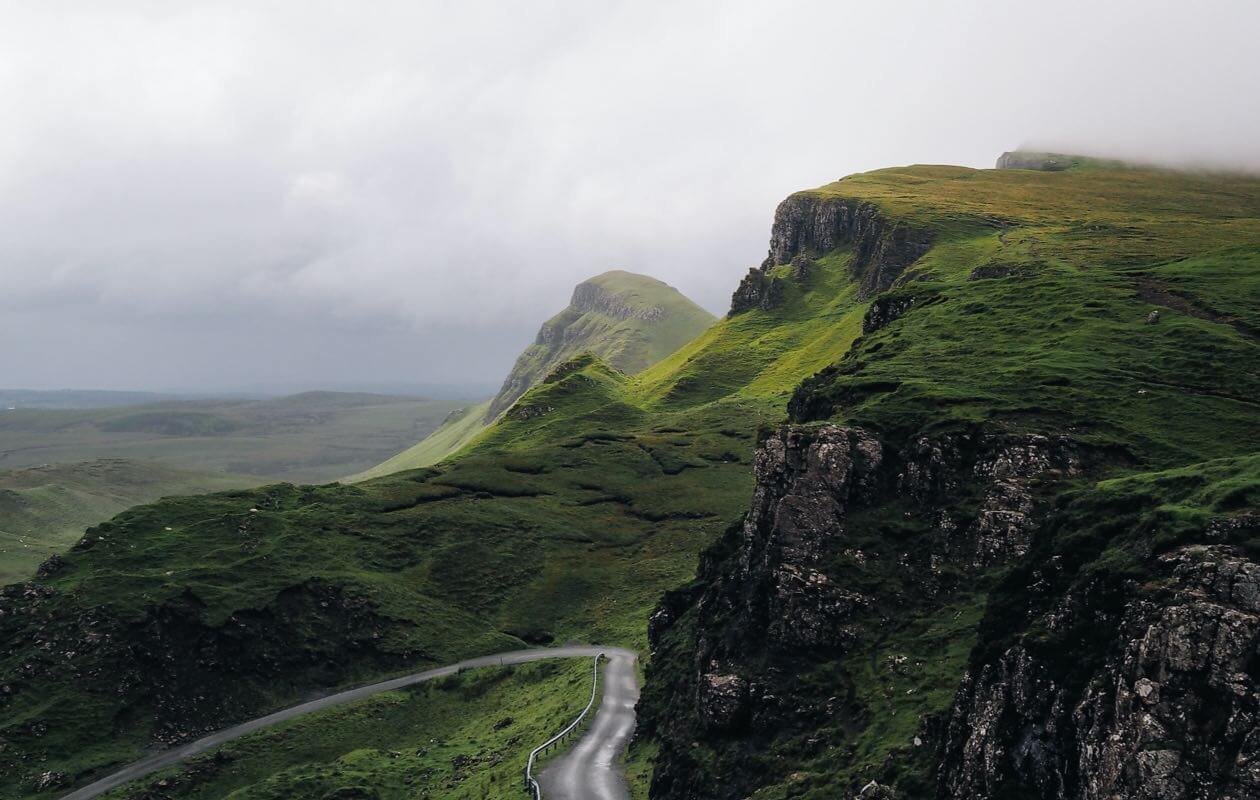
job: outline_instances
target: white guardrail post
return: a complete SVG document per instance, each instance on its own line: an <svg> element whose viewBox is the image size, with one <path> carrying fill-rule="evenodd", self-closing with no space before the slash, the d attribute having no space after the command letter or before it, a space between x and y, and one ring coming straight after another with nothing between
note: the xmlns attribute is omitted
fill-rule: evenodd
<svg viewBox="0 0 1260 800"><path fill-rule="evenodd" d="M525 770L525 790L530 793L535 800L542 800L541 789L533 774L534 765L538 756L547 752L575 730L581 723L594 705L598 684L598 671L600 659L608 657L602 652L596 655L594 660L591 696L586 706L578 716L557 734L530 752Z"/></svg>

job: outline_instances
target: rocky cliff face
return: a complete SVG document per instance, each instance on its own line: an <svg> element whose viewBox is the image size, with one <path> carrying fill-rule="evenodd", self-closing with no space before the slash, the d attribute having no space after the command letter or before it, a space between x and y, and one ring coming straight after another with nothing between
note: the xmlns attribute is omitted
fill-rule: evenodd
<svg viewBox="0 0 1260 800"><path fill-rule="evenodd" d="M1069 440L975 430L891 444L862 429L826 424L783 427L762 441L755 463L756 486L747 518L704 557L695 585L667 597L650 622L653 662L644 703L644 727L662 743L652 792L655 798L743 798L768 781L791 779L748 753L793 749L830 754L839 784L853 795L883 773L860 765L854 751L874 733L866 728L886 700L863 686L869 664L897 672L922 668L938 654L889 643L892 620L935 613L974 600L975 583L991 568L1024 556L1041 512L1040 488L1078 470L1078 451ZM913 738L896 743L924 777L933 771L927 755L940 743L945 707L921 714ZM712 752L697 760L694 742L705 741Z"/></svg>
<svg viewBox="0 0 1260 800"><path fill-rule="evenodd" d="M386 653L381 640L398 625L369 603L348 595L338 586L313 580L281 591L272 604L214 624L203 618L205 605L191 588L175 599L145 609L136 619L121 620L106 609L91 608L69 618L58 613L70 598L39 583L14 584L0 589L0 637L9 651L27 654L0 686L0 708L38 681L56 675L90 686L94 692L120 699L119 717L151 718L155 743L172 745L218 728L267 703L268 693L299 675L315 674L315 685L335 685L366 667L389 671L415 665L419 652ZM48 723L38 717L9 732L38 734Z"/></svg>
<svg viewBox="0 0 1260 800"><path fill-rule="evenodd" d="M1184 545L1152 558L1148 581L1103 579L1031 545L1048 517L1045 489L1078 473L1085 465L1079 448L1068 439L976 431L915 439L895 446L859 429L825 425L784 427L763 440L755 462L756 486L747 519L704 556L695 584L668 596L651 620L652 665L643 710L644 730L662 743L652 793L654 798L742 798L760 786L794 780L774 766L823 756L843 797L1044 798L1058 800L1235 798L1260 797L1260 564L1235 545ZM977 598L972 590L1011 563L1025 565L1008 580L1030 599L1023 615L987 625L970 666L955 663L956 697L933 713L919 714L912 741L890 748L881 767L863 766L858 758L886 698L863 692L866 665L895 672L942 656L885 645L910 615L930 617ZM1202 535L1210 541L1243 540L1260 533L1260 515L1241 515L1220 521ZM1039 642L1040 631L1077 631L1076 648ZM751 753L779 753L778 758L752 758Z"/></svg>
<svg viewBox="0 0 1260 800"><path fill-rule="evenodd" d="M661 305L631 303L623 294L610 290L593 281L586 281L576 286L570 302L570 308L582 312L592 312L602 314L613 319L639 319L649 321L660 320L667 312ZM548 325L544 324L540 337L548 330Z"/></svg>
<svg viewBox="0 0 1260 800"><path fill-rule="evenodd" d="M1165 548L1150 547L1160 514L1133 515L1154 500L1141 492L1069 513L1055 500L1064 485L1093 467L1095 455L1069 438L974 429L891 442L858 428L824 424L783 427L764 439L755 460L755 491L746 519L703 557L695 583L666 597L650 622L652 659L642 712L644 731L661 743L651 795L659 800L750 797L760 786L800 784L826 787L835 797L1036 798L1047 800L1237 800L1260 797L1260 561L1251 545L1260 537L1260 513L1217 516L1209 525L1164 532ZM901 636L919 620L949 620L988 601L988 611L968 660ZM899 716L909 714L903 740L880 739ZM939 701L912 702L916 692L940 691ZM1127 567L1113 563L1126 551L1138 554Z"/></svg>
<svg viewBox="0 0 1260 800"><path fill-rule="evenodd" d="M793 278L800 280L806 275L809 260L843 246L852 246L851 271L863 298L890 288L906 269L931 247L932 234L885 215L872 203L810 193L791 195L779 205L775 213L768 256L759 268L751 269L733 295L731 314L757 307L767 309L775 306L783 278L770 275L774 267L793 264Z"/></svg>
<svg viewBox="0 0 1260 800"><path fill-rule="evenodd" d="M1209 798L1225 800L1260 797L1260 590L1260 565L1237 548L1220 545L1188 545L1156 558L1156 586L1142 592L1131 586L1121 607L1107 609L1098 586L1085 582L1028 622L1052 630L1082 623L1104 628L1105 652L1075 654L1091 667L1079 675L1021 641L994 658L974 666L963 679L940 765L940 798L994 798L1018 795L1031 798L1182 800ZM1260 533L1260 517L1249 521Z"/></svg>
<svg viewBox="0 0 1260 800"><path fill-rule="evenodd" d="M1071 168L1076 160L1074 156L1051 153L1016 151L1009 151L1003 153L996 161L996 169L1024 169L1046 171L1061 171Z"/></svg>

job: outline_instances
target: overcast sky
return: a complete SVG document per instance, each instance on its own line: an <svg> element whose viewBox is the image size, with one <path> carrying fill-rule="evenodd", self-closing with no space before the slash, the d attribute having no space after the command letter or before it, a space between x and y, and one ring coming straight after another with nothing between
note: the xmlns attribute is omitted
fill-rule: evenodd
<svg viewBox="0 0 1260 800"><path fill-rule="evenodd" d="M643 272L667 281L719 314L742 274L764 256L774 204L791 192L862 170L911 162L989 166L1001 151L1026 144L1162 159L1260 165L1260 5L1251 0L1179 2L615 2L420 2L0 1L0 387L221 389L263 385L342 386L358 383L496 382L544 318L563 307L575 282L613 267Z"/></svg>

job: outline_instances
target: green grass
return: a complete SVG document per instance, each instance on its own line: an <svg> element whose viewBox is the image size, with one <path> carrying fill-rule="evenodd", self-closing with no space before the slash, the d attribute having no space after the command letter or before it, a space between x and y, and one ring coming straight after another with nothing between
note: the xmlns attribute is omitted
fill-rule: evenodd
<svg viewBox="0 0 1260 800"><path fill-rule="evenodd" d="M660 362L634 375L578 353L557 364L500 419L445 462L348 486L287 486L158 502L129 511L95 530L42 585L48 596L6 598L0 634L13 648L0 655L0 676L17 689L3 704L0 797L29 797L36 772L60 769L75 783L138 754L150 741L178 738L293 701L304 693L503 648L574 638L644 648L646 621L662 592L690 581L700 553L741 517L751 490L750 462L759 426L782 420L790 400L799 419L840 419L876 430L893 451L917 436L966 429L1065 432L1098 455L1096 480L1246 456L1257 448L1257 343L1244 330L1257 279L1253 254L1260 246L1260 181L1092 165L1059 173L916 167L866 173L809 193L874 202L890 217L933 230L935 245L891 294L921 301L887 327L865 334L847 249L821 254L807 282L788 281L782 306L725 318ZM1000 573L960 582L947 596L929 597L896 565L899 552L918 552L926 527L903 519L901 508L879 507L846 532L883 559L881 568L831 564L843 580L881 599L866 629L882 633L851 659L788 665L810 693L848 697L840 750L812 743L809 729L775 732L753 753L732 742L699 742L696 775L755 774L760 797L822 797L886 761L904 786L923 786L929 758L907 742L911 719L943 713L972 641L988 641L981 619L1003 591ZM1231 320L1214 320L1161 305L1161 322L1149 326L1140 281L1161 282ZM972 268L999 263L1018 267L1016 276L970 280ZM645 777L655 756L646 742L631 757L634 774ZM880 664L903 653L918 671L890 674ZM681 648L657 675L692 670ZM361 774L381 775L372 756Z"/></svg>
<svg viewBox="0 0 1260 800"><path fill-rule="evenodd" d="M874 506L850 517L837 541L828 541L821 567L832 582L872 599L850 622L855 640L840 653L821 648L788 654L760 651L754 642L729 665L795 711L781 722L727 735L709 735L693 711L695 660L746 624L739 609L706 621L702 636L686 616L651 664L643 717L660 736L657 775L665 762L689 782L671 795L822 799L852 794L873 778L911 797L932 796L940 733L964 669L1002 651L1017 635L1045 642L1037 650L1086 663L1105 651L1107 631L1026 632L1021 627L1036 569L1056 557L1081 566L1069 575L1119 588L1148 579L1152 552L1201 539L1211 520L1259 505L1254 461L1260 448L1260 343L1254 332L1255 301L1260 295L1260 180L1091 164L1065 172L981 171L950 167L914 167L863 173L802 195L874 203L888 216L930 233L934 245L879 302L905 302L909 309L882 328L863 333L829 366L796 387L789 406L796 422L835 421L875 431L893 458L921 437L1029 432L1069 437L1080 450L1088 473L1075 480L1035 487L1046 510L1069 505L1047 522L1038 549L1017 566L965 571L947 561L940 576L915 567L915 554L939 553L942 533L915 513L917 504L888 487ZM957 520L974 513L976 479L963 474L942 507ZM739 574L737 530L710 551L714 575ZM707 388L700 375L732 372L712 358L696 371L696 392ZM756 348L732 369L762 370ZM728 329L758 324L736 318L723 323ZM862 564L844 556L846 549L866 553Z"/></svg>
<svg viewBox="0 0 1260 800"><path fill-rule="evenodd" d="M103 459L83 463L43 466L0 471L0 586L29 577L40 563L53 554L62 552L80 538L87 528L111 517L131 506L153 501L163 496L197 494L256 485L259 479L218 473L186 471L150 462L137 462L114 459Z"/></svg>
<svg viewBox="0 0 1260 800"><path fill-rule="evenodd" d="M442 425L418 443L395 455L383 462L347 479L354 482L380 477L402 471L430 466L457 452L486 428L484 417L491 404L487 401L451 412Z"/></svg>
<svg viewBox="0 0 1260 800"><path fill-rule="evenodd" d="M485 418L488 423L507 410L520 395L541 381L559 365L584 353L594 354L618 371L635 374L658 362L713 324L713 316L668 285L649 277L615 269L585 281L575 289L574 303L544 323L536 341L519 356L499 393L492 401Z"/></svg>
<svg viewBox="0 0 1260 800"><path fill-rule="evenodd" d="M76 622L86 610L109 621L110 645L79 650L69 663L37 658L45 672L37 682L26 681L6 707L4 791L28 793L32 762L68 773L75 782L136 755L144 742L210 728L291 701L309 688L334 686L529 643L582 639L645 649L645 620L662 592L691 578L699 551L742 512L750 486L749 463L757 425L781 414L788 384L776 393L754 392L736 382L728 395L685 405L658 375L649 382L625 375L588 356L535 388L516 405L552 409L528 419L508 415L447 463L348 486L296 487L282 485L245 492L166 500L131 510L94 530L66 556L66 567L43 582L55 593L41 603L38 616L49 621L48 635L77 640L83 635ZM766 318L711 346L732 353L773 332L775 312L754 312ZM246 632L256 657L225 674L198 666L227 656ZM178 645L144 620L174 619L188 642ZM215 700L188 705L153 688L158 684ZM22 647L0 663L6 673L25 663ZM21 731L44 724L52 733L32 738ZM16 621L6 634L18 641L27 635ZM108 677L100 683L77 679L89 671ZM764 369L784 371L786 362L771 358ZM816 332L832 341L835 334L821 321ZM118 732L101 742L102 725Z"/></svg>
<svg viewBox="0 0 1260 800"><path fill-rule="evenodd" d="M228 797L234 800L319 800L331 796L387 800L431 796L463 800L522 797L522 775L528 751L564 727L584 707L589 697L591 669L588 658L480 669L318 713L252 734L189 762L106 794L113 800L138 800L157 787L165 797L199 800Z"/></svg>
<svg viewBox="0 0 1260 800"><path fill-rule="evenodd" d="M468 408L446 420L441 427L423 440L382 463L351 478L356 481L436 464L461 450L532 387L541 382L559 366L587 353L598 357L617 371L634 374L658 363L713 324L714 317L668 285L648 277L615 269L582 282L574 298L598 292L600 299L593 307L571 305L544 323L537 340L520 355L497 396L486 403ZM588 297L580 302L591 304Z"/></svg>
<svg viewBox="0 0 1260 800"><path fill-rule="evenodd" d="M835 368L806 383L797 395L803 418L837 417L899 438L918 430L976 423L1043 431L1071 429L1075 438L1099 448L1113 448L1152 468L1259 450L1257 340L1234 322L1250 324L1260 292L1260 182L1252 179L1133 169L1088 169L1054 173L926 167L866 173L816 190L818 196L859 196L938 232L937 246L912 269L915 279L890 294L930 300L882 330L863 337ZM1151 302L1142 288L1155 283L1231 319L1213 319ZM1011 266L1015 276L972 280L971 269L988 263ZM1146 324L1152 310L1161 312L1159 324Z"/></svg>
<svg viewBox="0 0 1260 800"><path fill-rule="evenodd" d="M983 622L973 661L990 658L1008 648L1016 638L1035 656L1060 669L1064 683L1082 683L1106 652L1103 645L1115 636L1114 627L1124 605L1149 597L1157 597L1163 587L1152 565L1158 556L1185 545L1208 543L1236 546L1250 559L1260 558L1260 542L1243 526L1205 535L1215 523L1260 507L1260 453L1109 479L1065 494L1028 560L1009 572L995 588ZM1053 630L1030 627L1027 621L1049 611L1048 602L1070 591L1094 607ZM1049 575L1047 591L1033 596L1025 589L1040 565L1053 562L1060 567Z"/></svg>
<svg viewBox="0 0 1260 800"><path fill-rule="evenodd" d="M147 405L81 409L20 409L0 412L0 586L27 577L44 558L69 546L90 526L104 521L126 508L168 495L195 494L256 485L278 480L327 481L364 468L435 429L456 403L362 394L313 392L271 400L193 400L163 401ZM109 400L85 392L87 400Z"/></svg>
<svg viewBox="0 0 1260 800"><path fill-rule="evenodd" d="M652 764L657 751L656 743L650 740L637 739L623 759L622 765L623 771L632 800L648 800L652 773Z"/></svg>

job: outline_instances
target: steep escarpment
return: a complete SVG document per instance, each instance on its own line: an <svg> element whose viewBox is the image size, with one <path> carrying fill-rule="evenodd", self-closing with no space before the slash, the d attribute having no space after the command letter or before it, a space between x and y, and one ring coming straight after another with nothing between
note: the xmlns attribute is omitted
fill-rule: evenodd
<svg viewBox="0 0 1260 800"><path fill-rule="evenodd" d="M1033 654L1028 646L1016 644L991 661L980 664L964 678L941 763L942 797L999 798L1019 786L1026 797L1244 798L1260 795L1260 688L1253 667L1260 644L1260 564L1233 547L1200 543L1183 547L1156 558L1153 577L1163 583L1158 591L1129 599L1121 609L1110 609L1083 587L1064 596L1055 607L1033 623L1050 630L1085 623L1107 627L1101 653L1086 651L1076 657L1095 664L1092 674L1080 676L1063 671L1062 654Z"/></svg>
<svg viewBox="0 0 1260 800"><path fill-rule="evenodd" d="M660 744L652 796L742 798L770 785L796 789L802 796L984 798L1244 798L1260 790L1256 727L1260 719L1260 512L1260 459L1229 460L1075 493L1058 507L1051 499L1098 462L1069 443L1037 437L949 437L898 448L862 429L823 425L783 427L763 440L757 455L753 498L747 517L704 556L695 583L666 597L650 621L651 665L643 709L643 730Z"/></svg>
<svg viewBox="0 0 1260 800"><path fill-rule="evenodd" d="M821 247L847 256L854 295L870 299L858 333L844 356L799 384L788 405L793 424L763 436L756 460L753 498L745 518L704 554L694 582L666 596L651 619L652 658L642 709L644 730L659 746L652 796L658 800L761 797L1046 798L1241 798L1256 795L1257 638L1254 583L1260 546L1257 455L1260 450L1259 349L1236 323L1240 307L1223 288L1257 299L1253 255L1260 250L1260 229L1240 219L1225 197L1256 196L1251 183L1073 161L1064 170L913 168L853 176L780 210L767 268L745 282L749 308L775 307L774 292L790 295ZM870 253L819 207L823 199L850 213L868 203L887 229L922 230L924 247L905 251L902 280L872 279ZM1174 274L1186 298L1230 312L1189 314L1142 287L1149 276ZM1156 209L1169 192L1195 196L1193 216Z"/></svg>
<svg viewBox="0 0 1260 800"><path fill-rule="evenodd" d="M808 194L875 208L886 225L924 232L931 244L884 291L863 295L861 246L852 240L817 238L768 272L781 280L776 301L723 318L682 348L633 376L587 354L565 359L454 459L350 486L292 487L165 501L128 512L6 600L0 622L0 798L53 797L45 772L79 785L158 741L393 669L401 659L427 663L529 643L583 639L652 648L636 765L654 761L656 798L1017 797L1084 797L1065 764L1102 755L1096 773L1145 758L1195 795L1204 775L1243 788L1251 682L1248 600L1192 561L1201 552L1231 575L1247 575L1258 550L1248 511L1260 504L1259 346L1249 333L1260 299L1260 181L1094 166L1057 171L908 167L856 175ZM1168 704L1149 713L1170 735L1123 750L1102 745L1147 723L1126 693ZM110 680L132 646L156 667L149 686ZM149 702L183 686L197 695L165 724ZM1157 783L1120 766L1111 793L1133 799ZM1178 655L1226 628L1238 634L1206 661ZM360 776L312 765L307 774L342 775L319 792L362 792ZM325 757L354 763L329 727ZM247 620L249 636L235 639L232 618ZM236 654L249 675L219 665Z"/></svg>
<svg viewBox="0 0 1260 800"><path fill-rule="evenodd" d="M698 335L713 322L712 316L668 285L649 277L621 271L611 271L587 280L577 286L568 307L542 325L534 342L520 356L484 415L484 422L489 423L503 413L527 390L542 380L554 367L584 352L593 353L615 368L628 373L638 372L661 359Z"/></svg>
<svg viewBox="0 0 1260 800"><path fill-rule="evenodd" d="M930 753L938 745L955 683L972 636L958 620L975 620L991 570L1025 556L1049 489L1080 469L1082 455L1071 442L977 430L895 444L861 428L824 425L782 427L762 441L755 464L755 489L747 518L705 556L695 584L666 598L649 626L653 656L644 709L644 728L661 741L653 796L741 798L769 782L809 779L807 785L854 792L872 779L898 783L903 790L926 791L932 767Z"/></svg>
<svg viewBox="0 0 1260 800"><path fill-rule="evenodd" d="M760 266L751 270L734 293L730 313L735 314L756 307L767 309L777 306L782 293L782 283L790 278L800 282L808 279L811 260L843 246L852 247L850 270L862 298L890 288L906 269L930 248L933 236L932 231L889 216L872 203L846 198L803 192L791 196L779 205L775 213L768 256ZM775 269L786 265L792 267L786 276Z"/></svg>
<svg viewBox="0 0 1260 800"><path fill-rule="evenodd" d="M120 618L101 608L78 609L72 618L59 613L74 602L43 582L8 585L0 596L0 626L10 647L26 651L5 684L6 700L22 694L32 681L57 677L87 685L99 696L126 699L117 713L120 720L144 719L150 725L152 742L168 746L214 729L252 709L271 703L288 675L314 677L319 685L333 685L369 671L400 670L426 658L422 651L388 643L396 638L400 622L383 613L377 604L346 585L317 579L287 587L260 609L241 609L225 620L207 619L205 601L194 588L154 604L135 617ZM46 709L35 715L16 714L12 733L46 733L50 727L64 730L76 715L75 725L112 725L88 707ZM56 555L38 577L47 579L56 573Z"/></svg>
<svg viewBox="0 0 1260 800"><path fill-rule="evenodd" d="M1257 728L1260 718L1260 677L1255 666L1260 644L1260 495L1255 456L1114 483L1075 496L1048 524L1035 553L996 588L972 661L962 681L941 750L938 776L940 797L1133 798L1244 798L1260 793ZM1152 494L1170 502L1156 507Z"/></svg>

